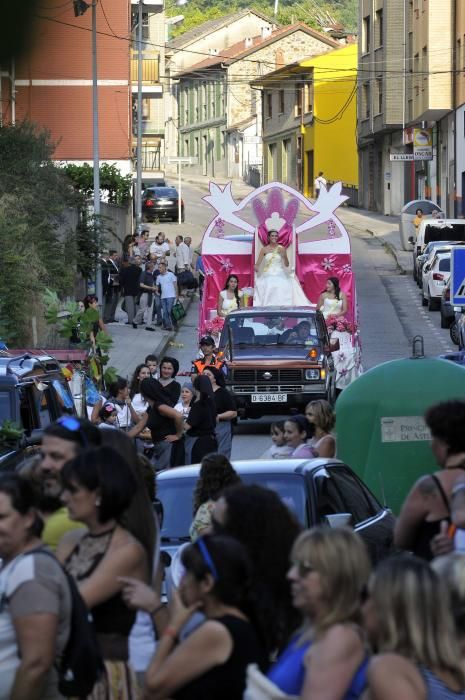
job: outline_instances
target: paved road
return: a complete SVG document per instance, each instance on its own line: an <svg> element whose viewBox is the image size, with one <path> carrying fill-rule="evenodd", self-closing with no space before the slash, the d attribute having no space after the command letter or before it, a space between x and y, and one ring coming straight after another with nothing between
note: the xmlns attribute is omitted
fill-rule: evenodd
<svg viewBox="0 0 465 700"><path fill-rule="evenodd" d="M449 331L440 328L439 313L427 311L421 304L420 292L410 275L400 274L396 262L379 240L367 232L365 223L357 224L357 214L354 209L342 214L341 219L347 218L352 242L353 262L356 278L364 366L366 370L386 361L411 356L412 338L419 334L424 336L426 354L436 355L455 349L449 338ZM250 458L260 455L269 444L270 418L258 421L244 421L239 425L233 444L233 458ZM181 228L174 224L167 224L159 227L171 237L173 231L184 229L183 233L192 235L199 241L203 227L210 221L210 208L201 201L202 192L194 186L186 186L183 197L186 205L186 222ZM190 307L186 321L175 340L184 347L179 348L174 347L169 351L180 360L181 371L189 372L191 361L197 350L198 305L196 301ZM195 223L191 224L191 212L194 212Z"/></svg>

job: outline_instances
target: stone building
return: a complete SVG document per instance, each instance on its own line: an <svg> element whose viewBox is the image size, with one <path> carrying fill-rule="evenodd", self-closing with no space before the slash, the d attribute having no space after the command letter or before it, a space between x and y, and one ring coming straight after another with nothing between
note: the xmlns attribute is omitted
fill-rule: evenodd
<svg viewBox="0 0 465 700"><path fill-rule="evenodd" d="M299 23L272 31L263 28L260 35L247 37L243 40L179 73L179 139L180 155L198 157L198 164L191 167L193 172L214 177L247 177L250 168L260 166L262 162L262 109L258 91L250 84L253 80L293 61L320 54L340 46L338 42L303 24Z"/></svg>

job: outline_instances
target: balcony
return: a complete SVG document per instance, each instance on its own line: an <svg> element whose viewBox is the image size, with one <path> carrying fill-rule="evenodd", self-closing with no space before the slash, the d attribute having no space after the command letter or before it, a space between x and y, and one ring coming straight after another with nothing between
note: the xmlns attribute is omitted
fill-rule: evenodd
<svg viewBox="0 0 465 700"><path fill-rule="evenodd" d="M161 168L161 153L162 139L158 138L148 139L143 139L142 146L142 173L148 173L159 172ZM134 141L133 146L133 164L135 170L137 166L136 145Z"/></svg>
<svg viewBox="0 0 465 700"><path fill-rule="evenodd" d="M159 56L158 52L150 52L144 51L142 55L142 93L144 97L154 96L163 92L163 88L159 81ZM131 76L132 92L137 94L138 86L138 51L131 50Z"/></svg>

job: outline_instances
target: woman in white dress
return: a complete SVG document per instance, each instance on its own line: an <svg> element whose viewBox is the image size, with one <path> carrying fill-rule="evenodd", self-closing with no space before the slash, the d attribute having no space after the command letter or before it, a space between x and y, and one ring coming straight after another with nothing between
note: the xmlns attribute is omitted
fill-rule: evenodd
<svg viewBox="0 0 465 700"><path fill-rule="evenodd" d="M255 276L253 306L309 306L309 302L295 276L285 271L290 267L286 249L278 243L279 233L275 230L270 230L268 234L268 244L261 249L255 267Z"/></svg>
<svg viewBox="0 0 465 700"><path fill-rule="evenodd" d="M336 277L331 277L327 279L325 290L320 295L317 305L317 309L321 310L325 319L331 316L342 316L346 314L348 309L347 298L344 292L341 291L338 278Z"/></svg>
<svg viewBox="0 0 465 700"><path fill-rule="evenodd" d="M223 318L227 316L232 311L240 308L243 294L239 289L239 281L237 275L232 274L227 277L224 289L219 293L217 308L217 315Z"/></svg>

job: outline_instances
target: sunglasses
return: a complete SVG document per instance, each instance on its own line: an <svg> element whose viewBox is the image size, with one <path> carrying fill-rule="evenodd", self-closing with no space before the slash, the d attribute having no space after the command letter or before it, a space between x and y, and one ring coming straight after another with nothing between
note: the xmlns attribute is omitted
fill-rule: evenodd
<svg viewBox="0 0 465 700"><path fill-rule="evenodd" d="M82 431L80 422L76 418L72 416L63 416L59 418L55 422L70 432L74 433L78 433L81 443L84 447L88 447L88 443L87 439L85 435Z"/></svg>
<svg viewBox="0 0 465 700"><path fill-rule="evenodd" d="M198 547L203 558L204 562L210 571L215 582L217 582L219 578L217 569L209 552L204 540L201 538L199 538L196 543Z"/></svg>

